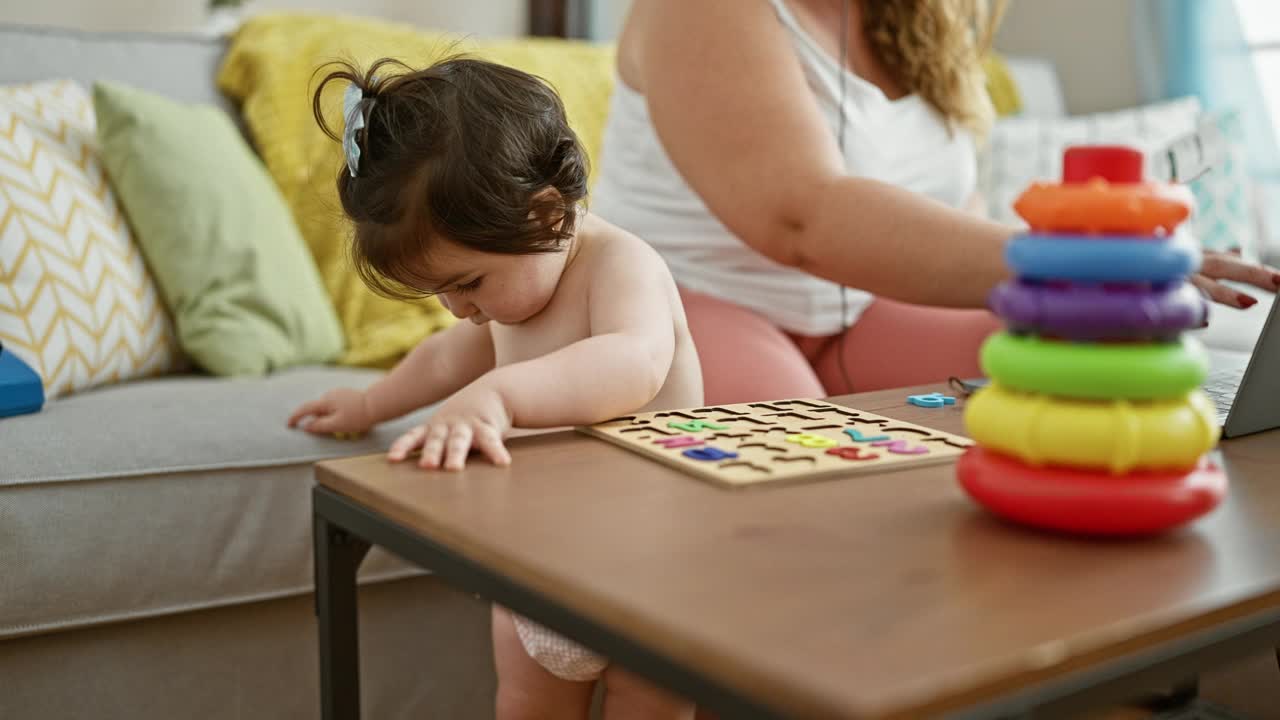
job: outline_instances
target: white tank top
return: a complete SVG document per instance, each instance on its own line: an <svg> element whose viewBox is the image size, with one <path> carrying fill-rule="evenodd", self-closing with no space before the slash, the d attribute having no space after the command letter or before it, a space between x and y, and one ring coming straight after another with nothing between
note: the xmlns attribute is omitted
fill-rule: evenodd
<svg viewBox="0 0 1280 720"><path fill-rule="evenodd" d="M645 98L617 78L603 140L600 168L591 202L591 211L648 241L664 257L679 285L758 311L785 330L808 336L834 335L856 320L873 297L857 288L846 291L846 315L842 318L841 286L774 262L739 241L711 212L672 165L651 123ZM769 0L790 38L814 98L835 136L839 127L840 74L846 73L844 164L848 175L872 178L913 191L955 207L963 206L973 192L977 176L973 138L964 131L949 132L945 121L917 94L890 101L875 84L845 70L801 29L783 0Z"/></svg>

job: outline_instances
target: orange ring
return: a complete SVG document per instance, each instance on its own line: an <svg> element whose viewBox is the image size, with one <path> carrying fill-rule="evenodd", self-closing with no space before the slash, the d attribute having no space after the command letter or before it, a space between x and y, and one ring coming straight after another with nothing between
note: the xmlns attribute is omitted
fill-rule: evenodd
<svg viewBox="0 0 1280 720"><path fill-rule="evenodd" d="M1167 235L1190 216L1194 201L1191 191L1184 186L1152 183L1111 184L1101 178L1085 183L1060 184L1034 183L1014 202L1014 209L1035 231L1060 233L1065 232L1098 234Z"/></svg>

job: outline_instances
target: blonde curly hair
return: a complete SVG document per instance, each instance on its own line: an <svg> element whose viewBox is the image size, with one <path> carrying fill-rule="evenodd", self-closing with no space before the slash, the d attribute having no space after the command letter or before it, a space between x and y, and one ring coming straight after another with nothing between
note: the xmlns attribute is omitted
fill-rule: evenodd
<svg viewBox="0 0 1280 720"><path fill-rule="evenodd" d="M862 0L863 30L870 45L895 81L908 92L918 94L955 126L970 130L979 136L986 135L995 115L987 90L983 62L991 48L995 34L1008 0Z"/></svg>

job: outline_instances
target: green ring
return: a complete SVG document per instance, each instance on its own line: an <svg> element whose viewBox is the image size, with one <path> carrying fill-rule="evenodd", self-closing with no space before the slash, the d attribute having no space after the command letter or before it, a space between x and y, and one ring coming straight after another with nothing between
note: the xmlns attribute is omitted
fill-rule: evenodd
<svg viewBox="0 0 1280 720"><path fill-rule="evenodd" d="M1161 399L1182 396L1203 384L1208 371L1208 359L1203 345L1193 338L1185 336L1176 342L1148 343L1078 343L1049 340L1000 332L990 337L981 349L981 366L988 376L1007 387L1023 391L1073 398L1105 400L1118 399Z"/></svg>

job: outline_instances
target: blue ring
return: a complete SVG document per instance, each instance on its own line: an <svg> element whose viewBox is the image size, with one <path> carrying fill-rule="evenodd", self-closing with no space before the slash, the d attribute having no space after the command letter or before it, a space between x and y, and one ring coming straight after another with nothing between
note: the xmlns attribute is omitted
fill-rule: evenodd
<svg viewBox="0 0 1280 720"><path fill-rule="evenodd" d="M1006 246L1006 261L1020 278L1035 280L1064 280L1080 282L1169 283L1177 281L1197 271L1201 261L1201 250L1190 240L1178 237L1170 240L1150 238L1124 238L1078 235L1029 233L1016 236Z"/></svg>

